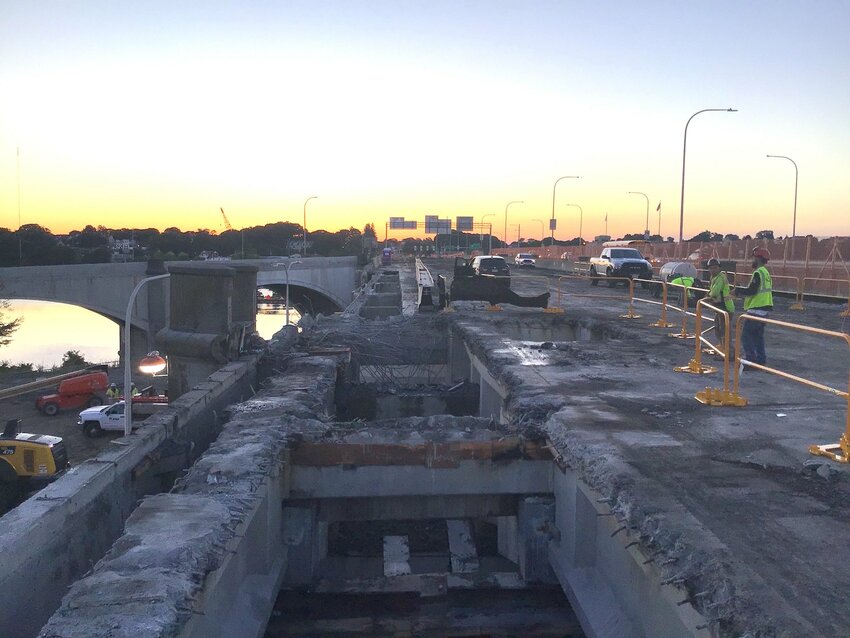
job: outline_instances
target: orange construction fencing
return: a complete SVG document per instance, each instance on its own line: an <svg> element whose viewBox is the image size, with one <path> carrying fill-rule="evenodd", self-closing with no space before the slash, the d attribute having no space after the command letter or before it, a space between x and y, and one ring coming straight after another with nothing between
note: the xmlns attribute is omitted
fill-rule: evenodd
<svg viewBox="0 0 850 638"><path fill-rule="evenodd" d="M847 412L845 420L845 429L837 444L819 445L814 444L809 447L809 452L815 455L824 456L842 463L850 463L850 377L848 381L847 391L842 390L788 373L778 369L746 360L741 357L741 338L744 321L753 321L811 334L815 334L842 340L850 348L850 335L844 333L747 314L743 314L738 319L736 325L735 365L732 395L740 401L737 405L746 405L746 400L739 396L740 372L743 365L779 376L829 393L845 399L847 403Z"/></svg>
<svg viewBox="0 0 850 638"><path fill-rule="evenodd" d="M840 315L845 317L850 316L850 280L813 277L803 277L801 285L801 292L799 301L802 307L802 300L806 293L804 291L806 282L821 283L834 283L848 286L848 291L846 295L832 295L813 292L807 293L810 295L847 300L847 305Z"/></svg>
<svg viewBox="0 0 850 638"><path fill-rule="evenodd" d="M661 305L661 317L658 321L648 324L652 327L668 328L675 325L667 321L668 297L667 282L663 280L651 280L636 278L633 280L642 284L655 285L662 285L662 298L661 302L635 297L635 300L645 303Z"/></svg>

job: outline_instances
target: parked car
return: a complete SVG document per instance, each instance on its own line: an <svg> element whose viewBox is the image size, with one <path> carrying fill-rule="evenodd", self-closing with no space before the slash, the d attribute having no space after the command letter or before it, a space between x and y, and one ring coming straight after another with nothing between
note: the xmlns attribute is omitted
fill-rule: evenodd
<svg viewBox="0 0 850 638"><path fill-rule="evenodd" d="M533 255L529 253L518 253L515 257L514 262L517 267L525 267L536 268L536 261Z"/></svg>
<svg viewBox="0 0 850 638"><path fill-rule="evenodd" d="M510 270L505 258L498 256L476 256L470 265L474 275L495 277L506 282L509 287L510 283Z"/></svg>

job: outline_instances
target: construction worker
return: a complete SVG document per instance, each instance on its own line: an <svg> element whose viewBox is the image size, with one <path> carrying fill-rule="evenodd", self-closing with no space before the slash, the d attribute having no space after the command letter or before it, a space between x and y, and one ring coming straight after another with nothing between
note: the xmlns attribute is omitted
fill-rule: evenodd
<svg viewBox="0 0 850 638"><path fill-rule="evenodd" d="M768 312L773 310L772 285L772 278L766 267L770 257L769 251L761 247L755 247L752 252L753 259L752 264L753 271L749 285L745 288L738 288L738 294L744 296L744 309L746 314L758 317L766 317ZM744 351L744 356L747 361L762 365L766 365L766 357L764 341L764 335L765 323L757 321L744 321L741 337L741 345Z"/></svg>
<svg viewBox="0 0 850 638"><path fill-rule="evenodd" d="M720 262L716 258L712 258L707 261L706 265L711 276L708 297L712 304L725 310L729 315L730 326L734 313L734 301L731 295L731 291L729 282L726 273L720 269ZM722 313L716 312L714 327L716 337L722 346L725 342L728 326Z"/></svg>
<svg viewBox="0 0 850 638"><path fill-rule="evenodd" d="M120 395L120 393L115 383L111 383L106 392L106 396L109 404L115 403Z"/></svg>
<svg viewBox="0 0 850 638"><path fill-rule="evenodd" d="M684 301L682 295L689 293L689 288L694 286L696 279L693 277L675 274L671 274L667 284L678 287L676 289L678 293L677 299L680 304Z"/></svg>

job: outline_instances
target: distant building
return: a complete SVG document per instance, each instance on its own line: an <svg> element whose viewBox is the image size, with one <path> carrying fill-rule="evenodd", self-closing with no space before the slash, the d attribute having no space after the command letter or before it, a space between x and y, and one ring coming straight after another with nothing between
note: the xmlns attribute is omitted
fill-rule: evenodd
<svg viewBox="0 0 850 638"><path fill-rule="evenodd" d="M112 262L125 262L133 260L134 251L137 245L134 239L116 239L110 235L109 238L109 246L112 256Z"/></svg>

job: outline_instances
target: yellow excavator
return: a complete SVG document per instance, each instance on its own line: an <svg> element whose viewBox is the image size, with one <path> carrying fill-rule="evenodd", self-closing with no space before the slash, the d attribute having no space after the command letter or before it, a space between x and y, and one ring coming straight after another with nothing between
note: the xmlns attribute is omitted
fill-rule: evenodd
<svg viewBox="0 0 850 638"><path fill-rule="evenodd" d="M42 487L60 476L69 466L67 451L61 438L49 435L24 433L20 432L20 419L8 420L0 439L0 514L16 503L20 497Z"/></svg>

